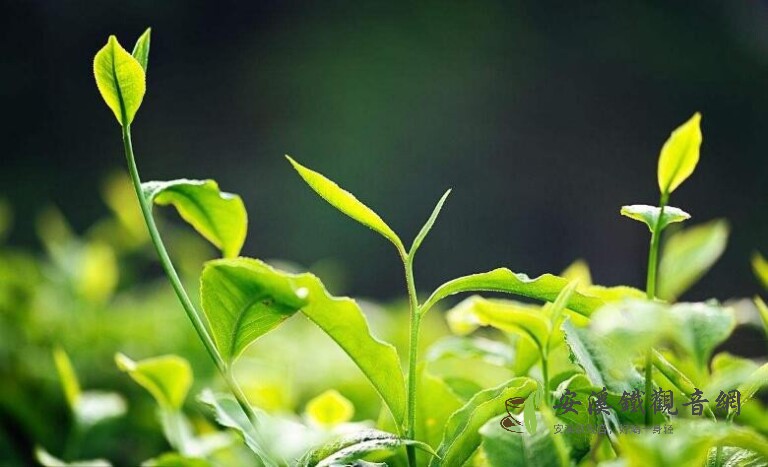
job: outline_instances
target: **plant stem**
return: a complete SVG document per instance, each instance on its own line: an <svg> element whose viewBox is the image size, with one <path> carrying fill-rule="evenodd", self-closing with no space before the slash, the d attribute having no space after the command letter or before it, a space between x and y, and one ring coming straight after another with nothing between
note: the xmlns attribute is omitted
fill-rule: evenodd
<svg viewBox="0 0 768 467"><path fill-rule="evenodd" d="M416 292L413 270L412 258L403 252L400 253L403 259L410 306L410 336L408 368L406 422L406 435L408 439L415 439L415 416L416 394L417 391L416 382L419 330L421 317ZM416 455L414 446L408 445L406 449L408 457L408 462L411 467L416 467Z"/></svg>
<svg viewBox="0 0 768 467"><path fill-rule="evenodd" d="M542 374L543 380L545 405L549 407L551 402L550 397L551 397L549 389L549 379L548 356L545 350L541 355L542 363Z"/></svg>
<svg viewBox="0 0 768 467"><path fill-rule="evenodd" d="M664 213L665 207L668 201L669 195L665 192L660 199L660 211L655 225L653 226L650 245L646 285L646 291L647 299L654 300L656 295L657 273L662 221ZM652 374L653 372L653 348L649 348L646 354L645 369L645 397L644 401L645 419L646 426L650 426L652 422L651 405L651 400L653 388Z"/></svg>
<svg viewBox="0 0 768 467"><path fill-rule="evenodd" d="M167 252L152 215L152 209L142 191L140 178L133 150L130 129L130 125L122 126L122 134L126 159L133 186L139 201L141 211L153 244L158 255L162 266L182 306L209 355L222 375L238 403L247 416L254 428L258 433L258 420L256 415L239 386L232 376L230 367L226 364L217 350L214 342L199 313L192 303ZM275 465L266 455L262 460L266 465L271 466Z"/></svg>

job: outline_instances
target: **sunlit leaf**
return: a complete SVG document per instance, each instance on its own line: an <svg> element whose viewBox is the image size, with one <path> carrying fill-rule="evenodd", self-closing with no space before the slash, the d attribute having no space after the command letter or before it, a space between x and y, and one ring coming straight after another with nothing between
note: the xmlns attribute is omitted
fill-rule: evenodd
<svg viewBox="0 0 768 467"><path fill-rule="evenodd" d="M446 317L453 332L461 335L472 331L479 326L491 326L507 332L519 334L534 341L540 349L544 348L551 331L551 326L549 320L539 307L507 300L487 299L477 296L471 296L461 302L447 313Z"/></svg>
<svg viewBox="0 0 768 467"><path fill-rule="evenodd" d="M336 390L331 389L324 392L309 401L306 406L306 414L315 423L322 426L331 427L349 421L354 414L354 405Z"/></svg>
<svg viewBox="0 0 768 467"><path fill-rule="evenodd" d="M479 359L495 365L502 366L512 365L515 360L514 352L509 345L498 341L481 337L470 337L446 336L432 344L427 351L425 358L428 362L432 362L451 357L470 359Z"/></svg>
<svg viewBox="0 0 768 467"><path fill-rule="evenodd" d="M187 457L175 452L170 452L146 461L142 463L142 467L208 467L212 465L206 460L202 458Z"/></svg>
<svg viewBox="0 0 768 467"><path fill-rule="evenodd" d="M439 446L445 425L450 416L463 405L463 401L452 391L445 381L431 374L422 368L419 373L416 409L416 438L425 441L432 446Z"/></svg>
<svg viewBox="0 0 768 467"><path fill-rule="evenodd" d="M112 465L107 459L82 460L78 460L71 462L66 462L53 456L40 446L35 448L35 458L40 465L47 467L108 467Z"/></svg>
<svg viewBox="0 0 768 467"><path fill-rule="evenodd" d="M628 434L620 436L620 449L629 467L655 465L663 466L699 467L705 464L710 449L719 446L730 446L751 450L764 457L768 457L768 440L749 428L723 423L717 423L703 419L699 420L676 419L673 435L654 434L649 431L639 434Z"/></svg>
<svg viewBox="0 0 768 467"><path fill-rule="evenodd" d="M661 208L655 206L643 205L627 205L622 207L620 211L621 215L628 217L646 224L650 232L653 232L659 221L659 216L661 212ZM664 230L669 224L682 222L690 218L689 214L678 208L670 206L665 206L659 227L659 231Z"/></svg>
<svg viewBox="0 0 768 467"><path fill-rule="evenodd" d="M220 191L217 183L212 180L195 180L179 179L170 181L151 181L142 184L142 192L147 201L162 205L173 205L178 211L181 217L190 224L204 237L222 251L224 258L237 257L245 241L247 230L247 214L241 198L237 195Z"/></svg>
<svg viewBox="0 0 768 467"><path fill-rule="evenodd" d="M408 445L414 446L426 452L434 454L432 448L425 443L401 438L394 434L378 430L369 429L346 435L325 445L319 447L309 452L298 462L298 466L309 467L327 467L347 465L363 457L368 453Z"/></svg>
<svg viewBox="0 0 768 467"><path fill-rule="evenodd" d="M215 260L206 264L201 281L201 299L216 345L225 361L233 362L245 348L261 336L278 326L285 319L300 311L323 330L348 354L374 386L398 422L403 420L405 405L405 385L398 356L393 346L372 336L365 317L358 305L350 298L339 298L329 295L318 278L308 273L295 275L279 271L260 261L246 258Z"/></svg>
<svg viewBox="0 0 768 467"><path fill-rule="evenodd" d="M663 247L659 269L658 297L669 301L673 301L699 280L712 266L719 258L726 248L729 231L727 222L723 220L718 220L682 230L675 233L666 240Z"/></svg>
<svg viewBox="0 0 768 467"><path fill-rule="evenodd" d="M565 279L551 274L545 274L532 279L524 274L517 274L504 267L487 272L462 277L447 282L436 289L422 306L422 313L425 313L439 301L449 296L464 292L496 292L513 294L542 301L554 301L563 288L567 286L569 282ZM569 301L568 308L585 316L589 316L594 311L604 305L604 300L576 291Z"/></svg>
<svg viewBox="0 0 768 467"><path fill-rule="evenodd" d="M71 410L75 410L79 399L81 395L81 391L78 379L73 367L71 361L65 351L58 346L53 349L53 355L55 364L58 374L65 396L66 400L69 405Z"/></svg>
<svg viewBox="0 0 768 467"><path fill-rule="evenodd" d="M516 397L524 398L536 390L537 386L536 382L530 378L520 377L511 380L499 386L479 392L474 396L460 409L453 414L446 424L442 441L437 450L440 460L433 459L429 465L433 467L438 465L455 466L463 465L475 452L481 443L481 438L479 430L489 419L506 412L504 401L509 398Z"/></svg>
<svg viewBox="0 0 768 467"><path fill-rule="evenodd" d="M717 454L716 450L710 450L709 454L708 465L716 465L719 467L764 467L768 464L768 460L763 456L747 449L729 447L725 447L721 449L720 458L720 464L715 464Z"/></svg>
<svg viewBox="0 0 768 467"><path fill-rule="evenodd" d="M763 387L768 386L768 363L761 366L748 377L743 383L739 385L738 389L741 395L741 403L743 404L747 402Z"/></svg>
<svg viewBox="0 0 768 467"><path fill-rule="evenodd" d="M405 252L402 242L392 229L373 211L351 194L340 187L335 183L321 174L303 166L290 157L286 156L294 168L309 186L319 195L338 210L355 220L377 232L392 242L400 252Z"/></svg>
<svg viewBox="0 0 768 467"><path fill-rule="evenodd" d="M416 252L434 224L447 198L451 192L450 188L444 194L438 202L429 218L420 231L414 240L408 255L411 261L412 261Z"/></svg>
<svg viewBox="0 0 768 467"><path fill-rule="evenodd" d="M578 281L579 287L581 289L592 285L593 283L589 266L586 261L582 259L578 259L569 265L560 275L562 277L570 282L575 280Z"/></svg>
<svg viewBox="0 0 768 467"><path fill-rule="evenodd" d="M178 410L183 404L193 380L192 370L187 360L175 355L168 355L135 361L122 354L118 354L114 357L118 367L125 372L137 383L146 389L156 400L161 406L169 409Z"/></svg>
<svg viewBox="0 0 768 467"><path fill-rule="evenodd" d="M658 163L658 185L663 196L671 193L692 174L699 160L699 154L702 141L702 133L700 127L701 115L697 112L686 122L672 132L669 138L662 147Z"/></svg>
<svg viewBox="0 0 768 467"><path fill-rule="evenodd" d="M558 422L547 408L540 413L525 414L526 424L530 417L537 418L538 429L529 435L512 435L500 425L503 416L493 418L483 425L480 430L482 438L482 448L488 461L489 467L554 467L558 466L565 467L571 465L567 446L564 441L563 434L553 434L552 426Z"/></svg>
<svg viewBox="0 0 768 467"><path fill-rule="evenodd" d="M199 396L199 400L213 410L217 422L225 427L233 429L242 435L246 445L263 460L270 459L264 448L265 444L260 434L256 431L243 410L235 400L229 395L216 394L206 388ZM262 413L257 410L256 413Z"/></svg>
<svg viewBox="0 0 768 467"><path fill-rule="evenodd" d="M523 413L524 417L524 424L527 432L531 435L535 434L537 431L537 420L536 413L537 393L533 391L526 399L524 405Z"/></svg>
<svg viewBox="0 0 768 467"><path fill-rule="evenodd" d="M759 253L757 252L753 254L751 262L753 270L756 276L764 288L768 289L768 260Z"/></svg>
<svg viewBox="0 0 768 467"><path fill-rule="evenodd" d="M110 36L107 43L95 56L93 66L97 87L103 99L113 112L119 123L123 126L129 126L141 104L146 90L145 73L140 63L119 44L115 36Z"/></svg>
<svg viewBox="0 0 768 467"><path fill-rule="evenodd" d="M131 55L137 60L142 67L146 75L148 68L148 59L150 48L151 28L147 28L143 34L138 39L134 47Z"/></svg>

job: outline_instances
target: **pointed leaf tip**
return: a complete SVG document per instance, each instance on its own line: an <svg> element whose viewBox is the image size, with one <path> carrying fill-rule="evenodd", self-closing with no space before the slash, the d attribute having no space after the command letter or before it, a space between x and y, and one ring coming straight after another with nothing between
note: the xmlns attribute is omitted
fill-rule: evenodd
<svg viewBox="0 0 768 467"><path fill-rule="evenodd" d="M699 160L700 147L702 142L702 134L700 126L701 114L697 111L690 119L673 131L668 139L662 147L658 163L658 183L662 195L669 195L692 174Z"/></svg>
<svg viewBox="0 0 768 467"><path fill-rule="evenodd" d="M145 73L140 63L120 45L115 36L111 34L106 45L98 51L94 58L93 69L97 87L106 104L113 112L119 123L123 126L130 125L142 102L146 90Z"/></svg>

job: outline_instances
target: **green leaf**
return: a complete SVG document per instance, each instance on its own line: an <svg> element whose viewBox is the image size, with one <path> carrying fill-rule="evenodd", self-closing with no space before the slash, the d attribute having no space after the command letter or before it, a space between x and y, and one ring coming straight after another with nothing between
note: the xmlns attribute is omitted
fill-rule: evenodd
<svg viewBox="0 0 768 467"><path fill-rule="evenodd" d="M768 306L760 297L756 296L754 299L754 302L758 310L763 326L764 331L767 337L768 335Z"/></svg>
<svg viewBox="0 0 768 467"><path fill-rule="evenodd" d="M590 268L586 261L579 259L569 265L560 275L562 277L570 282L576 280L579 282L579 288L588 287L593 284Z"/></svg>
<svg viewBox="0 0 768 467"><path fill-rule="evenodd" d="M403 439L394 434L378 430L368 429L348 434L309 452L299 460L298 465L305 467L326 467L347 465L351 462L359 459L369 453L376 451L394 448L407 445L414 446L430 454L435 454L431 447L424 443L412 440Z"/></svg>
<svg viewBox="0 0 768 467"><path fill-rule="evenodd" d="M591 328L598 336L621 345L613 352L629 358L634 353L642 352L662 342L671 341L693 358L699 369L703 371L706 367L713 350L730 335L735 325L735 320L732 309L704 303L681 303L671 306L658 302L651 302L640 300L630 300L607 305L592 316Z"/></svg>
<svg viewBox="0 0 768 467"><path fill-rule="evenodd" d="M266 453L264 448L265 444L260 435L256 430L239 404L230 395L216 394L207 389L200 394L199 399L202 403L210 407L213 411L217 422L222 426L233 429L241 434L246 444L262 461L271 459ZM271 462L267 465L275 465L275 462Z"/></svg>
<svg viewBox="0 0 768 467"><path fill-rule="evenodd" d="M550 321L543 313L540 307L507 300L485 299L479 296L470 296L455 307L447 312L446 318L453 332L460 335L466 334L473 331L479 326L491 326L506 332L518 334L530 339L542 350L546 344L551 330Z"/></svg>
<svg viewBox="0 0 768 467"><path fill-rule="evenodd" d="M107 43L95 56L93 66L97 87L103 99L113 112L119 123L125 127L130 125L142 102L146 90L145 73L140 63L119 44L115 36L110 36Z"/></svg>
<svg viewBox="0 0 768 467"><path fill-rule="evenodd" d="M69 463L55 457L41 447L37 446L35 449L35 458L39 464L45 467L108 467L112 465L109 461L105 459L83 460L79 460Z"/></svg>
<svg viewBox="0 0 768 467"><path fill-rule="evenodd" d="M306 414L312 421L319 425L327 427L332 427L350 421L354 414L354 405L336 390L332 389L326 391L307 402L306 407Z"/></svg>
<svg viewBox="0 0 768 467"><path fill-rule="evenodd" d="M622 454L629 465L665 465L685 467L699 467L705 464L710 449L717 446L730 446L751 450L764 457L768 457L768 440L753 430L731 424L717 423L707 420L687 420L678 418L675 423L673 434L653 434L649 431L639 434L629 434L620 436L620 446Z"/></svg>
<svg viewBox="0 0 768 467"><path fill-rule="evenodd" d="M506 412L504 401L509 398L516 397L526 397L537 389L537 383L530 378L520 377L511 380L496 387L482 391L476 394L460 409L453 414L446 424L442 441L437 450L440 461L433 458L429 466L434 467L438 465L453 466L461 466L469 459L482 442L479 430L488 420Z"/></svg>
<svg viewBox="0 0 768 467"><path fill-rule="evenodd" d="M562 290L569 283L566 279L550 274L545 274L532 279L524 274L517 274L505 268L500 268L487 272L462 277L447 282L436 289L422 306L421 310L424 314L439 301L454 294L465 292L478 292L482 291L508 293L543 301L554 301ZM594 311L604 305L604 300L577 291L573 293L567 308L587 317Z"/></svg>
<svg viewBox="0 0 768 467"><path fill-rule="evenodd" d="M710 450L709 455L708 465L716 465L724 467L765 467L768 463L768 459L752 451L740 448L724 447L721 452L720 464L713 464L714 460L717 454L715 450Z"/></svg>
<svg viewBox="0 0 768 467"><path fill-rule="evenodd" d="M153 396L160 406L167 409L176 410L180 409L184 403L193 379L192 370L187 360L175 355L168 355L135 361L122 354L118 353L115 357L116 363L120 370L125 372L137 383L144 388Z"/></svg>
<svg viewBox="0 0 768 467"><path fill-rule="evenodd" d="M739 385L738 389L741 395L741 403L743 404L749 401L763 387L768 385L768 363L761 366L746 379L743 383Z"/></svg>
<svg viewBox="0 0 768 467"><path fill-rule="evenodd" d="M452 391L445 381L431 374L422 367L417 381L418 385L416 409L416 439L425 441L432 446L439 446L445 425L450 416L463 405L463 401Z"/></svg>
<svg viewBox="0 0 768 467"><path fill-rule="evenodd" d="M697 111L689 120L672 132L669 138L662 147L658 163L658 185L663 196L671 193L692 174L699 160L699 155L702 138L700 126L701 115Z"/></svg>
<svg viewBox="0 0 768 467"><path fill-rule="evenodd" d="M190 224L205 238L221 250L224 257L237 257L245 241L247 230L247 213L240 196L220 191L217 183L212 180L194 180L180 179L170 181L151 181L142 184L142 191L146 200L162 206L173 205L184 220Z"/></svg>
<svg viewBox="0 0 768 467"><path fill-rule="evenodd" d="M413 261L413 257L423 241L430 231L440 212L447 198L451 192L451 189L448 189L438 202L429 218L420 231L414 240L408 255L410 261Z"/></svg>
<svg viewBox="0 0 768 467"><path fill-rule="evenodd" d="M768 261L759 252L755 252L752 257L752 261L751 262L753 270L756 276L764 288L768 289Z"/></svg>
<svg viewBox="0 0 768 467"><path fill-rule="evenodd" d="M656 227L658 221L661 208L655 206L643 205L626 205L621 208L620 214L625 216L644 223L648 226L649 231L653 232ZM661 223L659 226L659 232L663 231L669 224L682 222L690 218L689 214L678 208L670 206L665 206Z"/></svg>
<svg viewBox="0 0 768 467"><path fill-rule="evenodd" d="M62 348L57 346L53 351L54 362L58 373L67 402L71 410L75 411L82 392L81 391L78 379L73 367L71 361L66 353Z"/></svg>
<svg viewBox="0 0 768 467"><path fill-rule="evenodd" d="M147 28L143 34L138 39L131 54L139 63L142 67L146 75L148 68L148 59L150 48L151 28Z"/></svg>
<svg viewBox="0 0 768 467"><path fill-rule="evenodd" d="M532 435L537 432L536 402L537 396L536 398L537 393L533 392L525 399L523 414L524 412L524 424L528 434Z"/></svg>
<svg viewBox="0 0 768 467"><path fill-rule="evenodd" d="M529 436L512 434L502 428L501 421L505 416L495 417L483 425L480 430L482 438L482 447L488 461L489 467L553 467L557 466L566 467L570 465L569 453L562 434L554 434L550 431L552 426L558 422L548 409L543 409L541 414L532 413L531 417L540 419L537 430ZM525 422L529 420L529 415L525 414Z"/></svg>
<svg viewBox="0 0 768 467"><path fill-rule="evenodd" d="M471 337L445 336L434 343L429 347L426 355L425 360L429 362L433 362L448 358L478 359L494 365L505 367L513 364L515 360L514 350L507 344L494 340L481 337Z"/></svg>
<svg viewBox="0 0 768 467"><path fill-rule="evenodd" d="M405 253L404 247L401 240L395 233L376 213L361 202L353 195L340 187L335 183L321 174L303 166L290 157L286 156L294 168L309 186L319 195L334 207L343 213L380 234L392 242L401 254Z"/></svg>
<svg viewBox="0 0 768 467"><path fill-rule="evenodd" d="M564 311L568 306L571 297L578 286L578 280L572 280L568 285L561 290L554 302L549 306L545 308L550 317L551 323L553 327L558 326L561 317Z"/></svg>
<svg viewBox="0 0 768 467"><path fill-rule="evenodd" d="M211 465L207 460L200 458L184 456L178 453L170 452L146 461L142 463L142 467L210 467Z"/></svg>
<svg viewBox="0 0 768 467"><path fill-rule="evenodd" d="M334 340L353 360L373 385L399 423L403 421L405 406L405 384L397 353L393 346L372 336L364 315L358 305L351 299L330 296L317 276L308 273L295 275L277 270L260 261L247 258L209 261L203 270L201 282L201 299L217 348L226 362L232 363L246 347L299 310Z"/></svg>
<svg viewBox="0 0 768 467"><path fill-rule="evenodd" d="M680 296L701 278L719 258L726 248L729 231L728 223L724 220L717 220L676 232L668 238L665 242L659 267L659 283L657 295L664 300L673 301Z"/></svg>

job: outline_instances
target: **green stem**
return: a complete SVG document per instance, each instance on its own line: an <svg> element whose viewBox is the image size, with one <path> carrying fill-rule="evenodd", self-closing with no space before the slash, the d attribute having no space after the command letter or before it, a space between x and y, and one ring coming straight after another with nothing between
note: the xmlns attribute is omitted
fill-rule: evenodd
<svg viewBox="0 0 768 467"><path fill-rule="evenodd" d="M257 417L231 373L231 368L227 365L218 352L211 336L202 319L200 314L193 305L179 277L167 252L152 215L152 208L142 192L141 181L136 163L131 140L130 126L122 126L122 134L126 159L129 171L136 194L138 198L142 214L150 235L151 240L157 253L164 271L168 278L182 306L209 355L222 375L238 403L247 416L256 431L259 425ZM269 466L275 465L266 455L262 460Z"/></svg>
<svg viewBox="0 0 768 467"><path fill-rule="evenodd" d="M548 351L541 351L542 367L542 375L543 379L545 404L548 408L551 404L549 386L549 379L548 356Z"/></svg>
<svg viewBox="0 0 768 467"><path fill-rule="evenodd" d="M418 346L420 321L421 317L416 292L413 270L412 258L403 252L401 252L405 269L405 274L409 298L410 318L410 337L408 366L406 422L405 432L408 439L415 439L415 417L417 370ZM406 448L410 467L416 467L416 455L414 446L408 445Z"/></svg>
<svg viewBox="0 0 768 467"><path fill-rule="evenodd" d="M654 300L656 296L657 275L660 240L662 227L662 223L665 207L668 201L669 195L665 192L660 199L660 211L655 225L653 226L650 245L646 285L646 295L649 300ZM646 354L645 369L645 397L644 401L645 419L646 426L650 426L652 422L651 401L653 386L652 376L653 370L653 348L649 348Z"/></svg>

